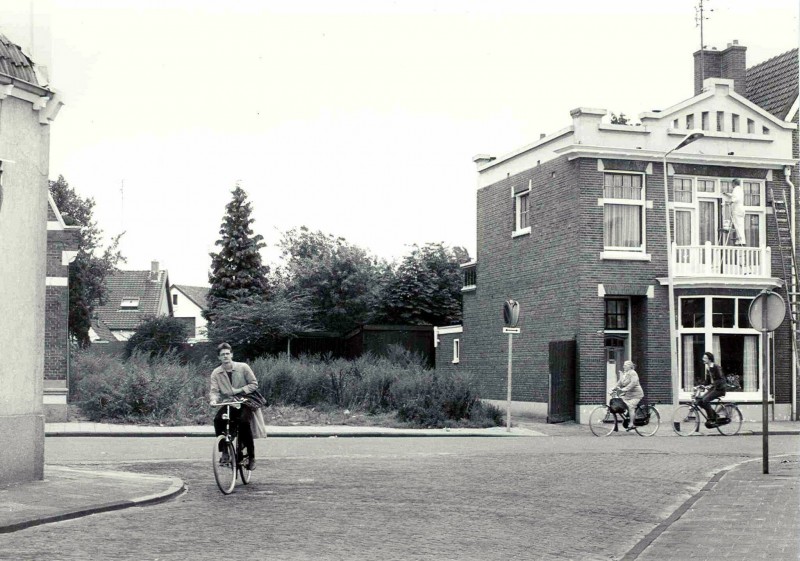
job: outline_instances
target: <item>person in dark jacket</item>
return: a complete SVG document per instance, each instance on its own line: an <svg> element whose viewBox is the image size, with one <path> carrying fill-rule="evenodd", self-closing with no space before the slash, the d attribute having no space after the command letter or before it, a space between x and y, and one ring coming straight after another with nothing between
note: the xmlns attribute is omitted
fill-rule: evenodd
<svg viewBox="0 0 800 561"><path fill-rule="evenodd" d="M705 365L706 379L706 392L697 399L698 405L704 409L707 415L708 419L706 423L707 428L711 428L716 427L718 422L716 413L710 404L711 401L726 394L726 381L719 365L714 362L714 355L710 352L704 352L702 359Z"/></svg>

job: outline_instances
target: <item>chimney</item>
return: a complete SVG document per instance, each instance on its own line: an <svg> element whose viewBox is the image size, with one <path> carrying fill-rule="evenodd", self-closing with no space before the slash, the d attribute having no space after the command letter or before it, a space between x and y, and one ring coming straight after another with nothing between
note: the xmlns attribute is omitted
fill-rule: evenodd
<svg viewBox="0 0 800 561"><path fill-rule="evenodd" d="M159 272L159 261L151 261L151 265L150 280L154 281L158 280Z"/></svg>
<svg viewBox="0 0 800 561"><path fill-rule="evenodd" d="M734 80L734 92L744 96L746 92L746 47L738 44L738 40L734 40L722 51L704 49L694 53L694 95L701 93L703 86L703 80L709 78L725 78Z"/></svg>
<svg viewBox="0 0 800 561"><path fill-rule="evenodd" d="M479 167L483 166L483 165L487 164L496 159L495 157L485 154L479 154L473 157L473 162Z"/></svg>

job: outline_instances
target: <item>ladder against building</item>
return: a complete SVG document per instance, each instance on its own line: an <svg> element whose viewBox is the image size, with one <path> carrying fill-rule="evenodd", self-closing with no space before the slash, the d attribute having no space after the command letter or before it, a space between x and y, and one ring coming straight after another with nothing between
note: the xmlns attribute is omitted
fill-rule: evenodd
<svg viewBox="0 0 800 561"><path fill-rule="evenodd" d="M786 300L794 341L793 347L795 362L800 368L797 339L798 335L798 313L800 309L800 271L798 271L795 245L792 238L790 217L786 199L786 192L782 189L776 190L770 186L770 196L772 200L774 218L776 226L782 276L787 296Z"/></svg>

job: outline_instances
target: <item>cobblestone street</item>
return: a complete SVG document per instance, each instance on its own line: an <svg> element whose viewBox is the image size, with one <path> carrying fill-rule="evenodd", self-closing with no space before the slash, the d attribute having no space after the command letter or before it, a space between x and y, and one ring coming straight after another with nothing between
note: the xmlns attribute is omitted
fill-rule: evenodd
<svg viewBox="0 0 800 561"><path fill-rule="evenodd" d="M355 559L360 560L619 559L709 481L715 471L761 455L760 437L641 438L629 434L606 438L579 436L527 438L274 439L260 442L260 462L251 484L226 497L216 489L209 463L210 438L49 439L48 462L175 476L185 480L189 491L174 501L158 505L101 514L0 535L0 559L72 560L101 559L173 560L248 556L252 559L299 560ZM771 454L797 452L798 437L772 437Z"/></svg>

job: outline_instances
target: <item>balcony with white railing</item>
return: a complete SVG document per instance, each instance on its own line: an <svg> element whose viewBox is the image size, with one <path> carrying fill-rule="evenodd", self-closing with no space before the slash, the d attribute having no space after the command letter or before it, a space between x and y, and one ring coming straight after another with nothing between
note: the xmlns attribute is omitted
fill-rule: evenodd
<svg viewBox="0 0 800 561"><path fill-rule="evenodd" d="M768 278L772 276L771 271L771 250L768 246L763 248L739 246L719 246L707 241L705 245L697 246L672 246L673 275L677 283L682 280L701 279L738 280L743 281Z"/></svg>

